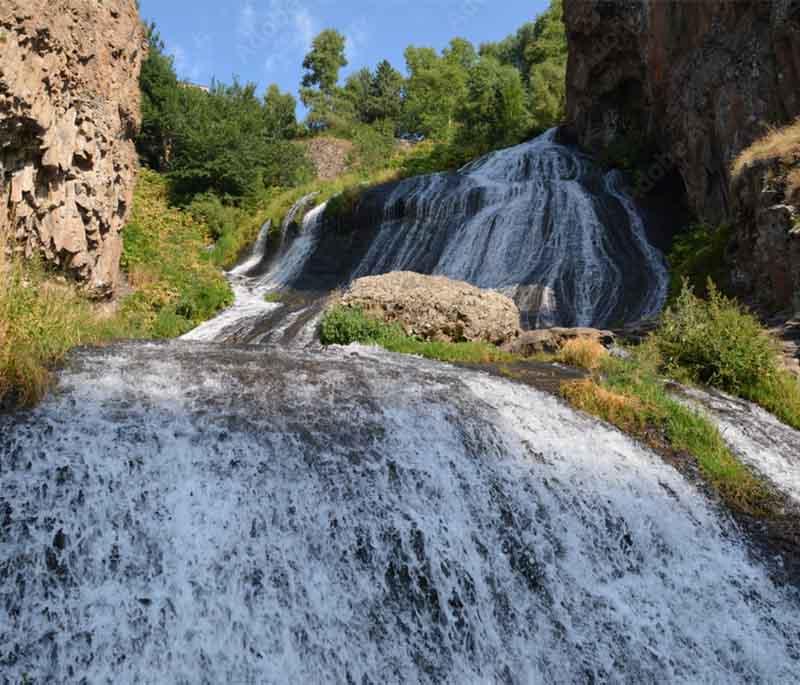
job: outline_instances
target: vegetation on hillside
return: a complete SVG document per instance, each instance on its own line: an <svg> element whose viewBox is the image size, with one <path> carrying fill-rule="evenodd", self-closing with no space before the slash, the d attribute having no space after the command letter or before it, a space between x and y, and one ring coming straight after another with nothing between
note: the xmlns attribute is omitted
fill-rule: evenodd
<svg viewBox="0 0 800 685"><path fill-rule="evenodd" d="M233 300L230 287L208 251L213 239L210 227L188 212L169 206L169 182L153 172L143 171L137 187L132 217L124 232L123 269L134 293L123 297L112 312L108 307L89 303L72 282L34 262L23 263L19 260L4 263L4 246L0 244L0 273L4 286L0 293L0 407L29 406L37 402L50 385L52 369L72 347L124 339L155 339L179 336L212 316Z"/></svg>

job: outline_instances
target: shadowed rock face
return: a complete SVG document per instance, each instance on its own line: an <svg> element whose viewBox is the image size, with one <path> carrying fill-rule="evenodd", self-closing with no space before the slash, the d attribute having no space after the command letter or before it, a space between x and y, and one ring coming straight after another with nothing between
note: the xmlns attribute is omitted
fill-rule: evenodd
<svg viewBox="0 0 800 685"><path fill-rule="evenodd" d="M0 233L5 233L14 247L28 257L38 253L48 262L75 275L95 297L112 293L118 277L121 242L120 232L130 209L136 170L136 155L132 139L139 125L139 70L147 45L135 0L108 0L101 3L88 0L5 0L0 6L0 220Z"/></svg>
<svg viewBox="0 0 800 685"><path fill-rule="evenodd" d="M664 157L655 163L663 174L676 167L683 179L690 206L699 215L718 222L730 216L729 165L734 157L764 132L766 125L786 123L800 112L800 2L796 0L707 0L700 2L565 0L565 15L570 47L568 78L568 116L584 145L597 150L632 132L642 131L659 147Z"/></svg>

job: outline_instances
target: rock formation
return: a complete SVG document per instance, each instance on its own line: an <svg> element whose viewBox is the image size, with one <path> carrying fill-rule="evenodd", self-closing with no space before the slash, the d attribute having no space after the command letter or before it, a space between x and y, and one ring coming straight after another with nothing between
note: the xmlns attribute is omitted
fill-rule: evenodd
<svg viewBox="0 0 800 685"><path fill-rule="evenodd" d="M640 146L648 147L647 161L639 173L645 192L664 178L679 174L677 194L685 187L685 198L693 215L712 224L733 223L734 232L728 258L736 293L768 315L780 310L797 312L800 305L800 282L795 213L782 193L781 173L772 161L762 161L732 181L731 166L739 154L772 127L787 124L800 114L800 0L707 0L700 2L649 0L565 0L565 15L570 51L568 74L568 118L579 142L593 150L610 149L635 157Z"/></svg>
<svg viewBox="0 0 800 685"><path fill-rule="evenodd" d="M135 0L4 0L0 6L0 189L0 230L14 250L29 256L37 255L80 280L94 297L111 295L118 279L121 244L120 233L130 210L137 163L133 140L139 124L139 69L146 50L146 39Z"/></svg>
<svg viewBox="0 0 800 685"><path fill-rule="evenodd" d="M354 281L341 301L342 305L361 308L365 313L390 323L399 323L407 334L430 340L449 342L479 341L499 345L509 343L519 335L520 312L511 299L494 291L480 289L466 283L439 276L429 276L408 272L395 272L384 275L362 278Z"/></svg>
<svg viewBox="0 0 800 685"><path fill-rule="evenodd" d="M612 347L616 340L616 335L610 331L587 328L557 328L532 330L524 332L507 346L508 351L521 356L530 357L539 354L556 354L571 340L587 340L596 342L608 348Z"/></svg>
<svg viewBox="0 0 800 685"><path fill-rule="evenodd" d="M661 150L648 175L657 177L676 167L683 179L691 208L700 216L718 222L730 215L732 204L729 167L734 158L770 126L789 123L800 111L800 0L706 0L699 2L651 0L564 0L570 55L568 73L568 117L583 144L595 150L625 138L634 141L641 135Z"/></svg>

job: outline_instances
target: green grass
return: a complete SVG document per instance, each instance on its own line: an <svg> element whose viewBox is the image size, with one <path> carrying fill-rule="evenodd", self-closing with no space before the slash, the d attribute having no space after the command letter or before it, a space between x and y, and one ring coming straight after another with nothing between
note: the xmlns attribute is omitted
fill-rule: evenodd
<svg viewBox="0 0 800 685"><path fill-rule="evenodd" d="M143 171L139 179L131 218L123 233L124 243L122 266L135 291L119 303L117 311L110 315L88 301L74 284L34 262L0 264L0 273L4 286L0 294L0 406L32 406L42 398L52 381L52 371L72 348L82 345L99 344L120 339L154 339L175 337L187 332L231 302L233 295L221 271L215 266L208 250L212 237L208 226L187 212L168 206L169 189L167 181L153 172Z"/></svg>
<svg viewBox="0 0 800 685"><path fill-rule="evenodd" d="M657 350L651 342L633 351L630 358L623 360L610 357L603 360L600 370L589 380L565 384L562 390L564 396L573 406L609 422L653 447L663 447L673 452L690 454L696 459L702 476L719 494L729 507L740 512L761 517L774 515L773 497L770 489L732 454L718 430L709 419L671 398L659 373L660 361Z"/></svg>
<svg viewBox="0 0 800 685"><path fill-rule="evenodd" d="M389 351L417 356L450 363L476 364L497 363L512 363L521 359L515 355L505 352L490 344L478 342L464 342L454 343L423 340L407 335L399 324L389 324L365 315L361 309L338 305L332 308L323 317L320 328L320 340L325 345L347 345L353 343L377 345Z"/></svg>

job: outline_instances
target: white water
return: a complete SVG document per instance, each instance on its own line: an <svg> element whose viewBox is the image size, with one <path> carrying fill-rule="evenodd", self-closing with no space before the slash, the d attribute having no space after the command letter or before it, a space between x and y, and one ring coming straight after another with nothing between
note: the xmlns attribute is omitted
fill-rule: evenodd
<svg viewBox="0 0 800 685"><path fill-rule="evenodd" d="M694 388L683 388L682 394L718 426L723 438L737 457L767 478L780 491L796 503L800 505L800 432L780 422L776 417L750 402L729 396L718 391L704 391Z"/></svg>
<svg viewBox="0 0 800 685"><path fill-rule="evenodd" d="M797 595L775 587L733 527L691 486L654 454L537 391L472 372L362 349L303 354L175 343L166 345L128 345L78 354L61 379L61 390L28 416L0 418L0 531L0 665L10 682L223 683L352 682L390 683L581 682L644 683L794 683L800 678L800 615Z"/></svg>
<svg viewBox="0 0 800 685"><path fill-rule="evenodd" d="M268 224L263 227L250 255L243 264L228 273L234 295L233 305L211 320L203 324L184 336L183 340L201 342L222 342L254 327L266 316L282 308L283 304L267 301L265 297L287 285L298 275L317 242L322 228L321 220L326 205L322 204L309 212L301 219L299 233L293 241L285 242L282 238L282 247L271 268L263 275L250 275L263 261L269 228ZM296 212L294 208L284 223L284 234L289 221L295 221ZM306 206L313 196L305 196L294 207ZM303 344L309 344L312 331L302 336ZM286 327L292 322L286 321ZM262 342L258 338L253 342Z"/></svg>
<svg viewBox="0 0 800 685"><path fill-rule="evenodd" d="M464 168L457 176L442 174L412 179L399 183L387 201L384 220L366 256L352 274L353 278L392 271L407 270L444 275L483 287L503 290L515 296L532 326L542 327L560 324L584 326L636 321L658 315L667 297L668 275L663 255L649 242L641 215L623 189L622 176L614 171L603 176L589 159L556 142L554 130L528 143L493 153Z"/></svg>

